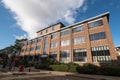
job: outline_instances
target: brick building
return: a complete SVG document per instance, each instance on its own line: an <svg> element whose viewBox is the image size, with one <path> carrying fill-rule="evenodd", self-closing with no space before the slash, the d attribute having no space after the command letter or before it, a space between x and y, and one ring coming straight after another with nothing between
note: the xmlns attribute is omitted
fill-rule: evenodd
<svg viewBox="0 0 120 80"><path fill-rule="evenodd" d="M81 65L85 63L91 63L97 65L104 63L107 64L107 63L110 64L117 59L116 56L112 39L108 23L109 21L109 12L103 14L87 19L82 21L68 26L64 26L62 23L58 23L43 29L37 32L37 37L28 41L24 42L23 43L20 55L23 56L29 60L35 62L35 61L39 61L41 57L46 57L44 56L48 55L59 61L63 63L67 63L72 62L77 63Z"/></svg>

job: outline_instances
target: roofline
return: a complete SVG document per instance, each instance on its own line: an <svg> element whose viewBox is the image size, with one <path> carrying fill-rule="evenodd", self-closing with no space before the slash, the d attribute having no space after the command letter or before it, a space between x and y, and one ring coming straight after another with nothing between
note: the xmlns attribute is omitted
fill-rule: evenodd
<svg viewBox="0 0 120 80"><path fill-rule="evenodd" d="M55 32L60 31L64 29L69 28L76 25L81 24L85 22L86 22L99 18L107 15L108 20L109 22L109 18L110 12L106 12L106 13L101 14L94 17L89 18L85 20L75 23L71 25L67 26L64 27L59 30L56 30L51 32L44 35L42 35L38 37L28 40L26 41L30 41L37 38L50 34ZM47 27L48 28L58 24L62 24L63 25L60 21L59 23L57 23L51 26ZM37 32L39 32L43 30L47 28L45 28L39 31Z"/></svg>
<svg viewBox="0 0 120 80"><path fill-rule="evenodd" d="M65 27L69 27L74 26L80 24L81 24L85 22L86 22L99 18L107 15L108 20L109 22L109 18L110 12L107 12L102 14L89 18L84 20L73 24Z"/></svg>
<svg viewBox="0 0 120 80"><path fill-rule="evenodd" d="M61 22L59 22L57 23L52 25L42 29L36 32L37 33L46 29L56 25L61 24L63 26L65 25Z"/></svg>

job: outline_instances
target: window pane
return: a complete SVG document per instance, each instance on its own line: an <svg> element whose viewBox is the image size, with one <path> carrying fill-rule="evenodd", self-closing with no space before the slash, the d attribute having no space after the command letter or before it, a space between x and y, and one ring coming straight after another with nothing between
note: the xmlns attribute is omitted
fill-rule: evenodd
<svg viewBox="0 0 120 80"><path fill-rule="evenodd" d="M53 33L52 35L51 33L51 39L59 37L58 36L58 34L57 33Z"/></svg>
<svg viewBox="0 0 120 80"><path fill-rule="evenodd" d="M61 46L66 46L70 44L70 40L62 40L61 42Z"/></svg>
<svg viewBox="0 0 120 80"><path fill-rule="evenodd" d="M39 50L40 48L40 46L36 46L36 50Z"/></svg>
<svg viewBox="0 0 120 80"><path fill-rule="evenodd" d="M82 49L74 49L74 56L73 54L74 61L84 62L88 62L87 61L86 49L84 48Z"/></svg>
<svg viewBox="0 0 120 80"><path fill-rule="evenodd" d="M51 42L51 48L53 48L57 47L58 43L57 45L57 42L53 42L52 44Z"/></svg>
<svg viewBox="0 0 120 80"><path fill-rule="evenodd" d="M89 29L101 26L103 25L103 21L101 20L96 21L91 23L88 23L88 27Z"/></svg>
<svg viewBox="0 0 120 80"><path fill-rule="evenodd" d="M31 44L34 44L35 43L35 39L33 40L31 40Z"/></svg>
<svg viewBox="0 0 120 80"><path fill-rule="evenodd" d="M73 34L74 33L79 32L84 30L83 27L84 26L79 26L72 29Z"/></svg>
<svg viewBox="0 0 120 80"><path fill-rule="evenodd" d="M70 50L64 50L60 52L60 61L63 62L70 62Z"/></svg>
<svg viewBox="0 0 120 80"><path fill-rule="evenodd" d="M100 33L91 34L89 35L90 39L90 41L98 40L102 39L106 39L106 37L105 32L98 32Z"/></svg>
<svg viewBox="0 0 120 80"><path fill-rule="evenodd" d="M110 59L112 58L108 58L110 55L109 48L107 51L107 47L109 46L94 46L96 47L92 47L91 50L93 61L94 62L103 62L101 63L106 62L110 62L111 60ZM95 48L96 50L95 52L92 48ZM95 58L95 56L96 56L96 57Z"/></svg>
<svg viewBox="0 0 120 80"><path fill-rule="evenodd" d="M37 42L41 42L41 38L39 38L38 37Z"/></svg>
<svg viewBox="0 0 120 80"><path fill-rule="evenodd" d="M69 30L63 30L65 31L61 31L61 36L64 36L69 34Z"/></svg>
<svg viewBox="0 0 120 80"><path fill-rule="evenodd" d="M85 42L85 37L83 36L79 37L77 37L73 39L74 44L79 44Z"/></svg>
<svg viewBox="0 0 120 80"><path fill-rule="evenodd" d="M55 50L54 52L50 52L50 58L57 59L57 52Z"/></svg>

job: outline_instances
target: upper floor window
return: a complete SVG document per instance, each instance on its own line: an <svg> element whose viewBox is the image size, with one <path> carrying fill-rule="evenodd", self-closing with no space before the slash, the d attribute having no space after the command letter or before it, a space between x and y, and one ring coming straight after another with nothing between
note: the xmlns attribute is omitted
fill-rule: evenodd
<svg viewBox="0 0 120 80"><path fill-rule="evenodd" d="M34 49L34 47L32 47L31 46L30 51L33 51Z"/></svg>
<svg viewBox="0 0 120 80"><path fill-rule="evenodd" d="M92 22L88 23L88 27L89 29L101 26L103 25L103 20L99 20Z"/></svg>
<svg viewBox="0 0 120 80"><path fill-rule="evenodd" d="M47 28L46 30L46 34L48 32Z"/></svg>
<svg viewBox="0 0 120 80"><path fill-rule="evenodd" d="M24 49L22 49L21 52L24 52Z"/></svg>
<svg viewBox="0 0 120 80"><path fill-rule="evenodd" d="M51 39L59 37L58 36L58 34L57 33L53 33L52 35L51 33Z"/></svg>
<svg viewBox="0 0 120 80"><path fill-rule="evenodd" d="M62 40L61 42L61 46L66 46L70 44L70 40Z"/></svg>
<svg viewBox="0 0 120 80"><path fill-rule="evenodd" d="M38 37L37 42L41 42L41 38L39 38Z"/></svg>
<svg viewBox="0 0 120 80"><path fill-rule="evenodd" d="M27 45L27 41L22 44L23 46Z"/></svg>
<svg viewBox="0 0 120 80"><path fill-rule="evenodd" d="M52 31L54 31L54 25L52 28Z"/></svg>
<svg viewBox="0 0 120 80"><path fill-rule="evenodd" d="M73 33L79 32L84 30L83 27L84 26L76 26L78 27L73 27L72 30Z"/></svg>
<svg viewBox="0 0 120 80"><path fill-rule="evenodd" d="M74 44L79 44L85 42L85 37L83 36L79 36L81 37L77 37L73 39Z"/></svg>
<svg viewBox="0 0 120 80"><path fill-rule="evenodd" d="M40 48L40 46L36 46L36 50L39 50Z"/></svg>
<svg viewBox="0 0 120 80"><path fill-rule="evenodd" d="M98 32L100 33L91 34L89 35L90 39L90 41L93 41L102 39L106 39L106 35L105 32Z"/></svg>
<svg viewBox="0 0 120 80"><path fill-rule="evenodd" d="M61 36L64 36L69 34L69 30L68 29L66 30L61 31Z"/></svg>
<svg viewBox="0 0 120 80"><path fill-rule="evenodd" d="M42 35L42 31L41 30L40 35Z"/></svg>
<svg viewBox="0 0 120 80"><path fill-rule="evenodd" d="M26 52L31 50L29 49L31 48L26 48L25 52L26 50Z"/></svg>
<svg viewBox="0 0 120 80"><path fill-rule="evenodd" d="M31 44L34 44L35 43L35 39L33 40L31 40Z"/></svg>
<svg viewBox="0 0 120 80"><path fill-rule="evenodd" d="M32 44L31 43L31 41L28 41L28 45Z"/></svg>
<svg viewBox="0 0 120 80"><path fill-rule="evenodd" d="M58 43L57 45L57 42L53 42L52 44L51 42L51 48L53 48L57 47Z"/></svg>

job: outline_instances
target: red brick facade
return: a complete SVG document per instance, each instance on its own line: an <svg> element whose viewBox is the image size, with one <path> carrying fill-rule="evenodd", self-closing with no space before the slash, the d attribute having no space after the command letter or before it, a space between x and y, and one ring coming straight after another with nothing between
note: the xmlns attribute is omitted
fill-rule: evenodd
<svg viewBox="0 0 120 80"><path fill-rule="evenodd" d="M117 60L115 52L113 43L109 27L108 23L109 13L105 13L89 19L83 21L69 26L64 27L64 25L60 23L54 25L44 29L37 32L37 38L31 40L35 40L35 43L31 44L27 44L22 46L22 49L20 55L22 56L27 55L31 54L29 55L39 54L43 54L43 49L45 45L44 46L45 39L44 41L44 36L47 36L48 40L47 41L47 45L46 54L48 54L48 55L52 52L56 52L57 57L56 58L59 62L60 60L60 55L61 51L67 50L71 51L68 53L70 54L69 57L69 62L73 62L77 63L81 65L85 63L91 63L97 65L101 64L100 63L99 61L97 62L93 62L92 53L91 48L97 46L102 46L107 45L109 49L110 54L111 62L108 62L109 63L113 63L112 60L113 61ZM84 62L78 61L74 61L74 49L82 49L80 48L84 48L86 49L86 53L87 61L82 61ZM98 33L101 32L105 32L106 37L107 38L98 40L90 41L90 34ZM88 24L99 20L99 19L103 21L103 25L102 26L96 27L90 29L88 28ZM79 44L75 44L73 43L73 39L77 37L81 37L79 36L83 36L85 37L85 41L84 42ZM83 31L73 33L72 30L75 26L78 26L81 25L83 26ZM61 41L63 40L69 40L69 45L63 46L61 46ZM68 35L61 36L61 32L64 30L67 30L67 28L69 32ZM57 42L57 46L53 48L51 48L51 43L55 43L53 42ZM54 33L58 34L57 35L57 37L52 39L51 36ZM34 47L34 50L31 51L31 50L26 51L26 49L29 49L30 47ZM37 40L40 36L41 40L40 42L37 42ZM36 46L40 46L40 49L36 50ZM104 62L104 63L108 63L106 62ZM99 59L99 56L98 57ZM104 61L104 58L103 59Z"/></svg>

